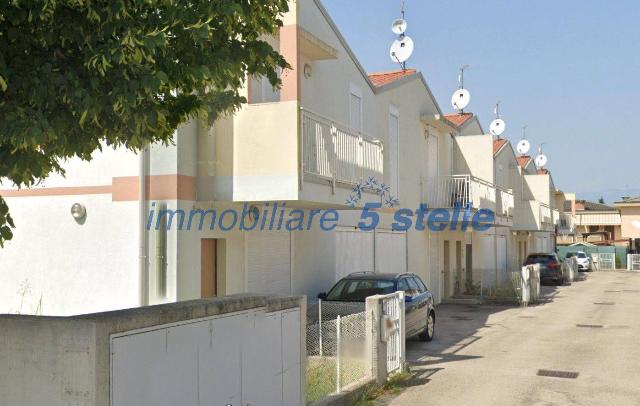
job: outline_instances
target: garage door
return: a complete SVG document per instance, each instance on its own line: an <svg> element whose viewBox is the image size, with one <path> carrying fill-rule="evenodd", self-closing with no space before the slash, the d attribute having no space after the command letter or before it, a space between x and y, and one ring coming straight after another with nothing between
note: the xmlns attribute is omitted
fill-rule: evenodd
<svg viewBox="0 0 640 406"><path fill-rule="evenodd" d="M336 281L354 272L374 272L374 234L371 232L353 231L341 230L336 233Z"/></svg>
<svg viewBox="0 0 640 406"><path fill-rule="evenodd" d="M247 290L252 293L273 294L290 294L291 290L290 233L286 232L253 232L247 234L247 262L248 266L247 273Z"/></svg>
<svg viewBox="0 0 640 406"><path fill-rule="evenodd" d="M406 233L394 233L390 230L381 230L376 232L375 237L375 271L381 273L403 273L407 272L407 258Z"/></svg>

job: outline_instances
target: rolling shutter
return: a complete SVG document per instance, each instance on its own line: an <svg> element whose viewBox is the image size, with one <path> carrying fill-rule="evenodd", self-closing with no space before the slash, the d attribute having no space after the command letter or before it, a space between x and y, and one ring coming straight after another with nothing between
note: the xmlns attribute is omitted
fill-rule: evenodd
<svg viewBox="0 0 640 406"><path fill-rule="evenodd" d="M247 292L267 294L291 294L290 232L269 232L253 232L247 234L247 261L248 265L247 274Z"/></svg>

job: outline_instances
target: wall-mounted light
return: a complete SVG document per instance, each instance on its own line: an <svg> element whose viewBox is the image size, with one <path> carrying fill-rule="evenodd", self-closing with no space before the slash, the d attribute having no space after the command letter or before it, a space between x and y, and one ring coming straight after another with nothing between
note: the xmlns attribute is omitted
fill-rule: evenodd
<svg viewBox="0 0 640 406"><path fill-rule="evenodd" d="M310 79L313 73L313 72L312 68L310 64L305 64L303 70L305 78Z"/></svg>
<svg viewBox="0 0 640 406"><path fill-rule="evenodd" d="M85 218L86 216L86 210L85 206L80 203L74 203L71 207L71 214L74 219L79 221Z"/></svg>

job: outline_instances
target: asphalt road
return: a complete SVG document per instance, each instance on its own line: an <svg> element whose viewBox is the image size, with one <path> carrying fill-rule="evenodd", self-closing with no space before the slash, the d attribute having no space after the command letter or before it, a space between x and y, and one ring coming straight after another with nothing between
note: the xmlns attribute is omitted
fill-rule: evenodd
<svg viewBox="0 0 640 406"><path fill-rule="evenodd" d="M614 272L589 273L587 280L575 282L570 286L554 287L542 287L545 303L527 308L513 308L494 306L441 305L438 309L436 337L432 343L407 342L407 358L411 370L417 372L417 377L401 394L385 403L395 406L406 405L492 405L640 405L640 273ZM578 373L575 379L538 376L539 369Z"/></svg>

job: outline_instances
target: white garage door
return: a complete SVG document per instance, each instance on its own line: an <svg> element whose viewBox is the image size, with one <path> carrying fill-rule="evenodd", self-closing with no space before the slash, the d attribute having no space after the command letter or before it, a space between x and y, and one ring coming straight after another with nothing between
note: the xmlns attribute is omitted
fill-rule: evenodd
<svg viewBox="0 0 640 406"><path fill-rule="evenodd" d="M407 273L406 248L406 233L394 233L390 230L382 230L375 233L375 271L381 273Z"/></svg>
<svg viewBox="0 0 640 406"><path fill-rule="evenodd" d="M291 294L291 268L290 253L291 246L290 233L286 232L253 232L247 234L247 262L248 266L247 273L247 290L252 293L273 294Z"/></svg>
<svg viewBox="0 0 640 406"><path fill-rule="evenodd" d="M353 231L341 230L336 233L336 281L354 272L374 272L374 234L371 232Z"/></svg>
<svg viewBox="0 0 640 406"><path fill-rule="evenodd" d="M300 403L301 376L300 311L297 309L268 313L263 310L250 311L179 324L156 326L153 330L128 332L111 337L111 405L116 406L147 406L248 405L294 405Z"/></svg>

